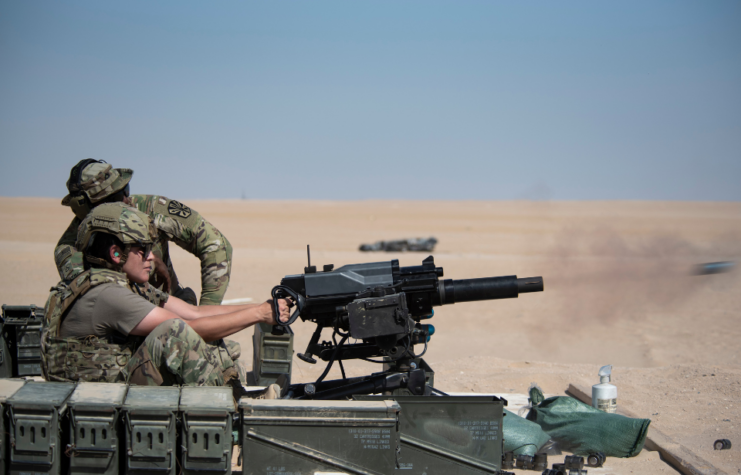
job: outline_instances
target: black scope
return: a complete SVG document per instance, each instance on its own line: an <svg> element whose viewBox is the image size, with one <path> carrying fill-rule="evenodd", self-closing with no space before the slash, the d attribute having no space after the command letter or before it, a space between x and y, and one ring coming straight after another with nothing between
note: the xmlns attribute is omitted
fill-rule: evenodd
<svg viewBox="0 0 741 475"><path fill-rule="evenodd" d="M518 298L519 293L540 292L544 290L543 277L516 278L518 276L502 276L473 279L463 279L459 280L445 279L439 287L440 299L442 305L473 301L513 298Z"/></svg>

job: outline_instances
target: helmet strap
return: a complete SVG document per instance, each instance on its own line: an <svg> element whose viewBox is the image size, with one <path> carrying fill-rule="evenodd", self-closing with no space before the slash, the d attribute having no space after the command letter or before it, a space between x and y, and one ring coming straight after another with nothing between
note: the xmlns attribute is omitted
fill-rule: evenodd
<svg viewBox="0 0 741 475"><path fill-rule="evenodd" d="M116 271L120 271L122 266L123 265L115 265L108 261L104 259L92 256L85 255L85 259L86 261L99 267L102 267Z"/></svg>
<svg viewBox="0 0 741 475"><path fill-rule="evenodd" d="M83 220L89 213L93 206L90 204L89 200L86 194L82 193L78 195L73 196L70 202L70 206L72 210L79 220Z"/></svg>
<svg viewBox="0 0 741 475"><path fill-rule="evenodd" d="M123 267L123 266L127 261L128 256L132 247L131 244L126 244L123 249L120 256L119 255L120 262L120 266Z"/></svg>

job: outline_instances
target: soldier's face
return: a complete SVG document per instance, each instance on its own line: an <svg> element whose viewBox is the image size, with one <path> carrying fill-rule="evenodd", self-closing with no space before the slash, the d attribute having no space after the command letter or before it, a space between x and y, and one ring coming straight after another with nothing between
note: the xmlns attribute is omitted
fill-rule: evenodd
<svg viewBox="0 0 741 475"><path fill-rule="evenodd" d="M129 279L133 282L140 284L146 283L149 279L151 270L153 266L153 262L154 256L152 251L141 246L132 246L122 270L126 273Z"/></svg>

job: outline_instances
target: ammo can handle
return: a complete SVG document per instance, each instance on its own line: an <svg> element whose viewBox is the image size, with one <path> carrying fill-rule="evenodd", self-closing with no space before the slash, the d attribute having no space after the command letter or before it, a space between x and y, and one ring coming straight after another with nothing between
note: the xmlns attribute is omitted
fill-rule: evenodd
<svg viewBox="0 0 741 475"><path fill-rule="evenodd" d="M300 315L303 310L305 303L305 297L292 289L286 286L279 285L272 288L271 294L273 301L273 307L275 324L282 327L289 327ZM284 299L290 297L293 301L296 308L291 315L287 322L281 322L279 316L279 306L278 299Z"/></svg>

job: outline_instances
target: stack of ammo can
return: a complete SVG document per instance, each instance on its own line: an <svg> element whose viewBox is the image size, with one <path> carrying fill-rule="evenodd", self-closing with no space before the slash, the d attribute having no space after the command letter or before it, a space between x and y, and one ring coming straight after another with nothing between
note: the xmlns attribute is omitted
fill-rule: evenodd
<svg viewBox="0 0 741 475"><path fill-rule="evenodd" d="M232 461L238 459L242 474L291 475L324 473L377 475L403 468L405 474L498 474L502 455L501 427L504 401L494 397L453 397L369 396L347 401L265 400L243 398L236 406L229 387L152 387L107 383L65 383L0 379L0 475L82 474L232 474Z"/></svg>
<svg viewBox="0 0 741 475"><path fill-rule="evenodd" d="M144 474L159 473L173 475L177 473L190 474L205 472L231 473L232 440L232 423L236 412L230 388L214 387L147 387L108 383L61 383L0 379L0 393L5 437L0 454L0 474L27 475L78 473L115 475L121 473Z"/></svg>

